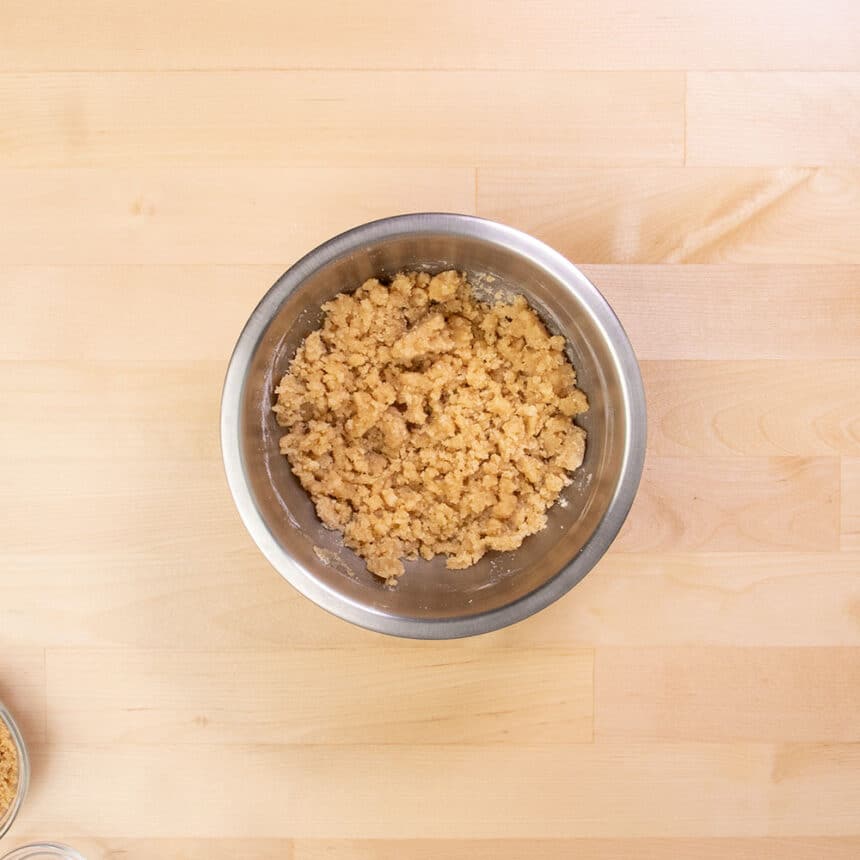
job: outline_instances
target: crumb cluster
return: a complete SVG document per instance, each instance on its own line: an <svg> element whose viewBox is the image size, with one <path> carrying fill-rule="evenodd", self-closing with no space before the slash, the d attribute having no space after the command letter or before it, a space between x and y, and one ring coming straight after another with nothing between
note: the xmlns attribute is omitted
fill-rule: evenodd
<svg viewBox="0 0 860 860"><path fill-rule="evenodd" d="M546 525L546 514L583 460L586 434L572 419L589 408L585 395L576 386L576 373L564 354L564 338L550 335L523 297L490 306L476 299L465 276L453 270L434 275L407 271L396 276L388 287L371 278L352 294L342 294L324 305L323 325L305 339L276 389L275 416L285 431L279 447L312 500L323 525L342 532L346 545L358 552L374 575L393 582L404 572L402 560L445 554L448 569L466 569L490 550L511 551Z"/></svg>

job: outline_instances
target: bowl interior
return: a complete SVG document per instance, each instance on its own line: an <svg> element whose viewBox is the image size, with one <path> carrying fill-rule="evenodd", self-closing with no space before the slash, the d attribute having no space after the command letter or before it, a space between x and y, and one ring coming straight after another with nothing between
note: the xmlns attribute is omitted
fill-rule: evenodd
<svg viewBox="0 0 860 860"><path fill-rule="evenodd" d="M607 306L582 274L578 284L570 284L570 267L563 278L536 256L484 237L428 231L385 236L360 248L347 248L322 264L285 274L296 286L272 308L259 307L257 313L272 315L250 352L239 405L239 444L246 483L274 550L266 554L294 585L336 612L366 625L372 616L426 620L461 619L498 611L528 597L554 578L586 549L618 491L630 431L629 382L605 329ZM577 420L588 432L585 461L549 515L548 527L511 553L490 553L468 570L447 571L443 559L409 562L397 588L390 588L368 573L361 559L343 546L337 534L321 526L310 501L277 448L280 431L272 413L273 390L302 339L321 323L320 305L338 293L354 289L369 277L389 276L404 268L437 272L450 267L465 271L476 285L524 294L552 332L565 335L581 388L589 395L590 411ZM594 563L585 561L576 581Z"/></svg>

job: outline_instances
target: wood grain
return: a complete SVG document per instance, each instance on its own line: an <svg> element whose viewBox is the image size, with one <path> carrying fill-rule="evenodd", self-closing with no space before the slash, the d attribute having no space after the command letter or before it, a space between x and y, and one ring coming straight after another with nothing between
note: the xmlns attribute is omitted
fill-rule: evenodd
<svg viewBox="0 0 860 860"><path fill-rule="evenodd" d="M235 860L238 856L244 860L295 860L294 841L286 838L244 838L240 839L218 838L143 838L133 839L110 837L91 837L67 824L62 833L55 837L62 843L72 845L89 860L151 860L155 858L169 858L173 860ZM16 835L20 840L30 842L38 840L40 835L39 831L22 831L16 828ZM809 844L819 844L825 847L842 843L848 844L848 840L822 839ZM825 855L827 860L831 857L838 858L839 854ZM350 857L349 848L345 848L346 852L343 857Z"/></svg>
<svg viewBox="0 0 860 860"><path fill-rule="evenodd" d="M856 575L860 555L847 553L754 552L748 553L677 553L629 554L612 551L577 588L576 599L557 604L517 628L494 634L508 643L584 643L617 646L721 646L740 645L757 647L852 646L860 645L860 581Z"/></svg>
<svg viewBox="0 0 860 860"><path fill-rule="evenodd" d="M277 2L4 0L0 17L0 692L22 723L34 761L30 795L2 850L44 838L70 842L90 860L424 860L446 858L626 860L852 860L860 855L860 398L860 5L850 0L689 3L682 0L504 0L284 4ZM649 409L648 457L642 487L619 539L573 592L524 622L469 641L412 642L382 637L335 619L299 595L270 567L242 526L222 473L218 440L219 399L226 362L240 329L264 292L298 257L342 230L377 217L422 210L461 211L505 221L545 240L582 267L620 317L641 362Z"/></svg>
<svg viewBox="0 0 860 860"><path fill-rule="evenodd" d="M150 860L155 857L177 860L234 860L238 855L246 860L433 860L443 857L453 860L521 860L526 856L535 860L553 860L574 856L580 860L670 860L679 857L695 857L701 860L833 860L855 860L860 846L860 839L853 837L651 838L495 839L353 839L349 840L256 838L238 839L143 838L137 839L109 838L93 839L73 831L61 835L62 841L73 844L90 860ZM18 838L28 841L38 839L38 833L17 832Z"/></svg>
<svg viewBox="0 0 860 860"><path fill-rule="evenodd" d="M856 778L860 749L856 744L765 744L633 743L617 744L572 744L553 747L452 745L436 746L220 746L163 746L156 757L149 746L58 745L34 752L35 766L50 770L52 776L30 800L30 826L46 826L55 820L57 807L82 830L126 838L183 837L405 838L417 831L431 838L489 838L500 833L509 838L656 836L850 836L854 832L860 793ZM814 835L805 816L810 805L816 808ZM253 792L236 790L251 784ZM87 781L74 778L85 772Z"/></svg>
<svg viewBox="0 0 860 860"><path fill-rule="evenodd" d="M592 652L553 649L491 650L479 642L465 649L460 643L438 646L416 645L393 650L376 638L364 648L235 652L152 650L141 651L49 650L47 657L47 690L51 717L48 728L52 743L103 742L154 744L387 744L410 745L460 743L491 744L546 744L592 741ZM79 695L81 684L94 692L84 700Z"/></svg>
<svg viewBox="0 0 860 860"><path fill-rule="evenodd" d="M622 0L546 0L540 3L507 2L502 12L493 0L478 0L465 6L452 0L420 1L406 7L378 0L366 0L359 10L347 0L330 0L291 10L286 27L284 5L273 0L246 1L240 11L231 4L186 0L183 4L86 0L70 8L58 0L41 4L39 16L26 14L32 9L24 0L6 0L0 10L0 68L15 70L75 69L252 68L452 69L473 68L547 69L858 68L860 20L856 5L845 0L792 4L789 15L783 2L766 0L753 4L735 0L693 7L678 0L651 0L647 14ZM195 39L184 38L185 28L193 27ZM415 40L416 21L421 27L421 43Z"/></svg>
<svg viewBox="0 0 860 860"><path fill-rule="evenodd" d="M860 549L860 459L854 458L844 458L842 462L842 471L841 494L842 515L841 528L843 549Z"/></svg>
<svg viewBox="0 0 860 860"><path fill-rule="evenodd" d="M48 546L35 553L3 551L3 568L17 583L14 603L0 604L0 646L98 647L181 650L205 645L219 649L365 648L376 639L372 634L343 624L301 598L269 566L236 522L225 538L200 542L189 552L173 529L126 552L121 542L91 543L76 551ZM526 650L537 647L741 645L751 647L860 646L860 552L636 553L611 552L569 597L517 626L481 638L488 648L500 646Z"/></svg>
<svg viewBox="0 0 860 860"><path fill-rule="evenodd" d="M673 860L680 857L694 857L698 860L842 860L853 860L860 845L860 840L852 838L803 838L793 839L771 838L607 838L602 839L462 840L299 840L295 843L293 857L297 860L335 860L340 857L355 860L400 860L406 856L414 860L437 860L441 856L453 860L522 860L525 856L537 860L555 860L566 857L575 857L580 860Z"/></svg>
<svg viewBox="0 0 860 860"><path fill-rule="evenodd" d="M816 360L860 357L860 267L854 266L724 265L588 265L583 270L607 297L624 325L640 359L723 360L777 359Z"/></svg>
<svg viewBox="0 0 860 860"><path fill-rule="evenodd" d="M636 552L666 550L711 551L836 550L839 544L839 462L837 458L707 458L651 457L646 463L636 503L616 543L616 550Z"/></svg>
<svg viewBox="0 0 860 860"><path fill-rule="evenodd" d="M0 211L5 225L0 237L0 258L6 263L243 263L278 262L282 270L313 247L338 232L379 217L426 209L472 212L474 208L474 170L467 168L437 169L250 168L114 169L0 170ZM235 320L240 329L247 314Z"/></svg>
<svg viewBox="0 0 860 860"><path fill-rule="evenodd" d="M195 546L205 538L210 544L205 553L234 551L245 543L217 461L157 457L155 448L147 459L126 458L115 452L113 461L56 457L28 462L26 473L13 473L0 492L10 511L0 526L0 536L8 553L17 554L32 549L48 551L62 541L68 553L82 552L95 543L109 548L140 552L149 542L168 543L187 560L195 559ZM840 548L840 474L838 458L652 458L647 464L637 502L616 544L617 551L831 551ZM69 503L73 497L80 503L73 508ZM53 523L48 533L43 522Z"/></svg>
<svg viewBox="0 0 860 860"><path fill-rule="evenodd" d="M224 364L220 362L134 362L74 363L0 362L0 384L13 396L0 404L0 444L14 445L14 457L34 460L33 478L57 459L63 463L57 471L57 490L64 471L72 481L75 465L84 466L87 460L96 459L91 486L107 491L125 489L131 493L142 464L196 462L207 461L218 479L220 451L217 429ZM127 476L103 469L104 458L133 462L126 464ZM47 405L52 415L61 416L61 434L53 422L43 420Z"/></svg>
<svg viewBox="0 0 860 860"><path fill-rule="evenodd" d="M21 167L165 165L437 166L568 164L571 158L585 164L683 163L684 75L676 72L400 72L351 72L213 71L195 72L25 73L0 76L0 93L8 126L0 152L0 165ZM386 133L385 118L396 118L397 133ZM522 130L512 138L511 126Z"/></svg>
<svg viewBox="0 0 860 860"><path fill-rule="evenodd" d="M577 263L860 263L860 171L811 168L619 168L589 169L574 167L565 169L481 169L478 174L478 214L514 225L543 239Z"/></svg>
<svg viewBox="0 0 860 860"><path fill-rule="evenodd" d="M725 361L642 362L649 413L649 450L660 456L744 454L770 456L788 455L860 455L860 361L801 362Z"/></svg>
<svg viewBox="0 0 860 860"><path fill-rule="evenodd" d="M216 428L224 366L222 361L26 362L0 362L0 385L12 396L0 404L0 447L14 448L17 457L63 459L92 447L119 459L156 460L220 460L220 451ZM816 362L713 362L683 361L642 363L650 421L650 449L656 456L825 456L837 454L860 457L860 392L856 383L860 375L859 360ZM54 424L40 420L45 403L63 419L61 442ZM143 333L139 325L129 319L129 330ZM798 412L799 400L809 405Z"/></svg>
<svg viewBox="0 0 860 860"><path fill-rule="evenodd" d="M160 361L224 361L232 348L243 321L290 261L253 265L0 265L0 279L8 288L0 292L0 312L21 324L7 330L0 344L0 358L8 360L67 361L155 360ZM722 360L789 359L803 362L860 357L860 266L718 265L688 266L636 266L590 265L583 269L605 295L626 328L640 360ZM117 320L112 326L92 326L92 307L108 308ZM296 253L311 250L312 236ZM774 312L789 307L793 313Z"/></svg>
<svg viewBox="0 0 860 860"><path fill-rule="evenodd" d="M692 165L859 165L860 161L860 73L848 72L690 72L687 78L686 163Z"/></svg>
<svg viewBox="0 0 860 860"><path fill-rule="evenodd" d="M860 742L860 650L853 648L692 648L602 648L597 651L595 671L595 737L600 740L630 741L634 739L732 742L771 740L790 742ZM799 688L805 693L789 710L784 705Z"/></svg>
<svg viewBox="0 0 860 860"><path fill-rule="evenodd" d="M121 360L176 362L212 361L224 366L243 322L291 260L286 257L283 263L241 266L197 265L142 265L0 266L0 281L6 286L0 293L0 314L21 324L7 329L0 345L0 360L48 362L76 362L72 372L88 373L86 362ZM93 326L92 309L98 307L110 312L117 319L111 326ZM299 254L311 249L310 244L295 251ZM293 244L296 240L285 234L284 241Z"/></svg>
<svg viewBox="0 0 860 860"><path fill-rule="evenodd" d="M3 485L0 496L7 513L0 525L0 539L9 553L44 552L62 545L71 555L94 547L137 553L154 544L170 546L178 555L180 565L197 563L195 549L203 539L211 543L209 552L229 552L245 544L219 465L214 461L170 460L153 455L147 461L120 457L108 450L102 459L71 459L60 456L36 461L25 459L27 478L21 468Z"/></svg>

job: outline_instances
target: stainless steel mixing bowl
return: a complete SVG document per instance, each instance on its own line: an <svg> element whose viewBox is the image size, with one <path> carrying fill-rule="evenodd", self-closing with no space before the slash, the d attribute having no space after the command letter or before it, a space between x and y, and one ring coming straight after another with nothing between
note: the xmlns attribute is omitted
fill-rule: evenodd
<svg viewBox="0 0 860 860"><path fill-rule="evenodd" d="M603 297L576 267L542 242L510 227L469 216L449 214L416 214L389 218L357 227L321 245L289 269L264 296L240 335L227 372L221 410L222 451L229 485L243 522L267 559L292 585L318 605L348 621L380 632L417 638L450 638L487 632L517 622L552 603L580 581L606 551L624 521L639 484L645 452L646 424L644 393L637 362L624 330ZM409 562L398 586L391 589L366 571L363 561L341 545L337 534L324 528L278 447L279 429L272 414L273 390L302 339L321 323L320 305L338 293L355 288L368 277L391 275L402 269L437 271L450 267L465 271L473 280L523 293L552 331L565 335L581 388L589 395L590 411L578 419L588 433L586 457L571 486L548 514L548 527L511 553L491 553L466 571L447 571L442 560Z"/></svg>

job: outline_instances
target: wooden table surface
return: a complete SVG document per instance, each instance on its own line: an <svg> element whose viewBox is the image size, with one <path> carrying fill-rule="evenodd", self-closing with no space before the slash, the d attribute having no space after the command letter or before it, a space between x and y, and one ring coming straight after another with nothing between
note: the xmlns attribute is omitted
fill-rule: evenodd
<svg viewBox="0 0 860 860"><path fill-rule="evenodd" d="M0 3L0 695L20 717L33 757L32 791L2 850L32 839L66 839L93 860L317 860L769 858L860 858L860 5L854 0L649 0L363 2L6 0ZM275 278L302 253L342 229L376 217L419 209L473 212L529 230L582 266L617 310L641 359L651 418L644 484L623 533L600 565L566 598L522 624L478 639L443 643L397 641L350 627L298 596L266 563L240 524L222 474L218 437L219 394L228 355L249 311Z"/></svg>

